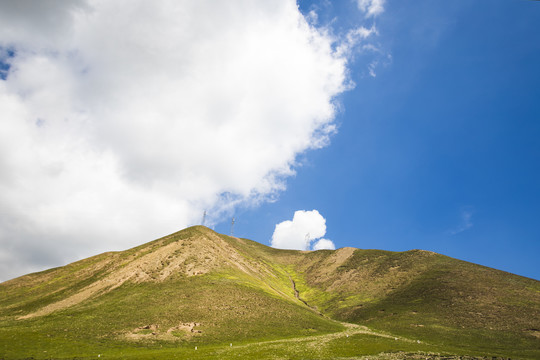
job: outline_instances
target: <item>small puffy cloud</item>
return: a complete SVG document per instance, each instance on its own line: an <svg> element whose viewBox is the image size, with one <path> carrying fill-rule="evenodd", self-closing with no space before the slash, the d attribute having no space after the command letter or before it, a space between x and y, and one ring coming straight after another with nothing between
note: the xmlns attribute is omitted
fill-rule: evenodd
<svg viewBox="0 0 540 360"><path fill-rule="evenodd" d="M362 12L364 12L366 17L374 17L381 14L383 11L384 13L384 8L385 0L359 0L357 1L358 7Z"/></svg>
<svg viewBox="0 0 540 360"><path fill-rule="evenodd" d="M286 220L276 225L271 242L272 247L284 249L309 250L312 241L323 237L326 233L326 219L316 210L309 211L299 210L295 212L292 220ZM324 248L328 249L330 245L335 249L334 244L329 240L325 239L321 239L316 245L321 242L320 246L326 246L312 249L317 250Z"/></svg>
<svg viewBox="0 0 540 360"><path fill-rule="evenodd" d="M330 250L335 250L335 245L331 240L325 239L319 239L313 246L313 250L321 250L325 249Z"/></svg>

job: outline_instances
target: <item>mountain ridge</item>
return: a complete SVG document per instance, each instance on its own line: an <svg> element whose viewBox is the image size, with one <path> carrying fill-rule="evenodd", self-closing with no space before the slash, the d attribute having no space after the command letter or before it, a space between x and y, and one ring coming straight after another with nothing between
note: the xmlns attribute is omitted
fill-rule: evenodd
<svg viewBox="0 0 540 360"><path fill-rule="evenodd" d="M71 341L79 344L78 349L91 349L104 342L112 346L139 347L203 345L233 342L252 342L304 337L308 339L330 333L341 334L352 326L360 326L365 337L369 331L371 342L395 338L400 347L390 346L387 350L410 349L414 343L417 351L442 351L453 354L502 356L524 358L540 358L540 282L423 250L399 252L345 248L304 252L271 248L251 240L222 235L202 226L194 226L124 251L103 253L65 266L23 276L0 284L0 348L9 349L0 358L17 358L20 354L6 338L26 347L39 346L26 343L23 337L37 337L36 344L58 350L58 354L73 354L54 347L55 342ZM360 336L360 330L348 334L353 338ZM41 338L47 332L54 340ZM334 342L348 341L336 336ZM86 328L87 334L82 334L80 328Z"/></svg>

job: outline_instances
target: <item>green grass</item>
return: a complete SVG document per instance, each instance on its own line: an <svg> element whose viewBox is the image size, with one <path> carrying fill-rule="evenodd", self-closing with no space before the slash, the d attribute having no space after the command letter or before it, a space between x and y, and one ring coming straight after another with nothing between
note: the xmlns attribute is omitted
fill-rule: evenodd
<svg viewBox="0 0 540 360"><path fill-rule="evenodd" d="M96 358L127 359L359 359L367 356L384 359L418 358L419 354L439 354L443 356L509 357L513 359L540 359L540 339L532 335L540 325L540 282L423 251L393 252L377 250L357 250L348 258L339 258L334 251L303 252L270 248L250 240L219 235L204 227L193 227L123 252L103 254L62 267L30 275L0 284L0 359L87 359ZM77 293L89 285L176 241L180 245L161 262L164 266L188 249L195 255L186 258L182 266L205 259L204 250L218 239L227 243L228 252L209 273L190 277L178 271L164 281L126 282L112 291L96 294L84 301L46 315L22 320L17 318ZM340 321L368 326L373 332L343 325ZM197 322L196 331L192 333L181 326ZM301 298L308 306L296 299L292 279ZM156 280L160 269L150 275ZM141 328L152 324L152 329ZM436 355L425 355L436 360Z"/></svg>
<svg viewBox="0 0 540 360"><path fill-rule="evenodd" d="M193 359L333 359L340 357L355 357L378 354L382 352L431 353L440 353L440 348L431 345L364 334L338 337L310 336L280 340L262 341L232 341L232 348L229 342L206 344L159 342L152 342L135 345L108 340L96 341L91 343L74 340L67 340L55 337L40 336L33 334L32 339L37 345L28 348L28 343L21 342L17 345L23 346L25 350L8 351L3 353L5 358L28 358L43 359L54 358L58 359L71 358L75 353L79 359L96 358L99 353L103 359L120 359L124 358L141 359L165 359L170 358Z"/></svg>
<svg viewBox="0 0 540 360"><path fill-rule="evenodd" d="M313 255L313 262L303 265L305 282L301 282L306 300L315 303L333 317L345 321L367 325L375 329L410 338L418 338L454 353L533 359L540 358L540 340L523 330L538 328L540 321L540 298L536 290L540 288L540 282L427 252L413 251L397 253L374 250L358 250L334 273L320 277L319 265L324 263L325 254ZM351 284L339 281L345 276Z"/></svg>
<svg viewBox="0 0 540 360"><path fill-rule="evenodd" d="M239 285L227 278L215 275L207 277L193 277L162 283L125 284L114 291L74 307L39 318L5 321L0 331L0 346L2 357L11 358L15 355L23 357L36 357L41 350L58 357L76 354L83 356L93 349L121 348L140 347L163 347L191 346L236 342L271 340L339 331L343 328L340 324L328 320L297 304L272 296L254 287ZM155 324L162 334L179 323L201 322L202 335L198 336L179 338L178 342L156 341L150 340L139 343L126 340L124 336L127 332L143 326Z"/></svg>

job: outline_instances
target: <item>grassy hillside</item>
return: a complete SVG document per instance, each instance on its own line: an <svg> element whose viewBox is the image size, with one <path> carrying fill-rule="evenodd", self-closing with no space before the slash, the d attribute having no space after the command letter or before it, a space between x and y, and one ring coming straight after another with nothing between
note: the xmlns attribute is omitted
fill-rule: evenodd
<svg viewBox="0 0 540 360"><path fill-rule="evenodd" d="M540 282L419 250L400 253L345 248L334 251L305 252L273 249L253 241L221 235L198 225L126 251L101 254L66 266L28 275L0 284L0 359L96 358L98 354L105 358L315 358L319 359L376 357L381 358L450 358L458 356L540 359Z"/></svg>
<svg viewBox="0 0 540 360"><path fill-rule="evenodd" d="M303 261L297 266L299 273L303 274L305 291L303 295L308 302L317 305L322 311L339 320L366 325L373 329L377 329L442 345L454 351L465 350L469 353L479 353L511 357L540 358L540 282L429 252L416 250L398 253L375 250L356 250L332 271L327 271L336 258L336 252L315 252L307 255L308 261Z"/></svg>

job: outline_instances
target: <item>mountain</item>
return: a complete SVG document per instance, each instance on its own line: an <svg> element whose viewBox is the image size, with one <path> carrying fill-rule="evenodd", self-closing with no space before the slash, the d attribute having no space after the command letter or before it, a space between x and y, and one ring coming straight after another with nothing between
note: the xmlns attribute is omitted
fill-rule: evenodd
<svg viewBox="0 0 540 360"><path fill-rule="evenodd" d="M274 249L250 240L222 235L202 226L195 226L126 251L105 253L61 267L20 277L0 284L0 359L115 358L191 358L195 359L226 358L328 359L339 358L416 359L489 358L540 359L540 282L422 250L399 252L346 248L311 252Z"/></svg>

